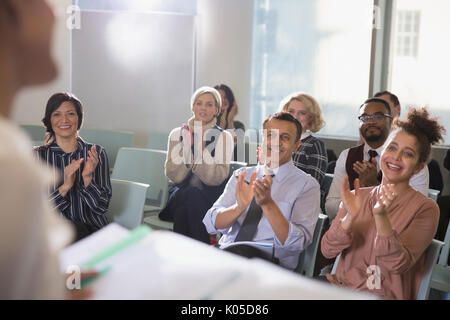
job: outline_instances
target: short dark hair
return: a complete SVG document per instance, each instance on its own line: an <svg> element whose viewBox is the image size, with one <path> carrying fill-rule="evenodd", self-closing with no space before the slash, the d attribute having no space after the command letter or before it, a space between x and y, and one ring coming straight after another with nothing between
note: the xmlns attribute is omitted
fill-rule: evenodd
<svg viewBox="0 0 450 320"><path fill-rule="evenodd" d="M381 91L376 93L374 96L375 97L379 97L385 95L389 95L389 97L393 104L397 106L397 105L401 105L400 104L398 97L394 94L390 92L385 90L386 91Z"/></svg>
<svg viewBox="0 0 450 320"><path fill-rule="evenodd" d="M74 95L70 93L63 92L59 92L52 95L49 99L46 106L44 118L43 117L42 122L46 128L46 130L48 137L46 137L46 141L48 141L55 136L51 123L51 116L54 111L60 107L62 103L67 102L71 102L74 106L78 116L78 125L77 129L79 130L81 127L83 119L83 108L80 100Z"/></svg>
<svg viewBox="0 0 450 320"><path fill-rule="evenodd" d="M389 104L385 100L378 98L370 98L365 101L364 102L364 103L360 105L359 109L360 109L365 105L372 102L380 103L384 105L388 114L390 115L392 114L391 111Z"/></svg>
<svg viewBox="0 0 450 320"><path fill-rule="evenodd" d="M302 133L302 127L299 121L293 116L290 113L282 111L281 112L277 112L266 117L264 121L263 122L263 127L271 120L273 119L287 121L294 123L297 129L297 132L296 141L299 141Z"/></svg>

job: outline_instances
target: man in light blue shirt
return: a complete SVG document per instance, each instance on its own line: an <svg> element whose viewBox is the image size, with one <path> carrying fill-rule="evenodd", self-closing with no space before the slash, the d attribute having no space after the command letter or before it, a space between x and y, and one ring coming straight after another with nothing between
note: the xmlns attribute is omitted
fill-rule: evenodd
<svg viewBox="0 0 450 320"><path fill-rule="evenodd" d="M289 114L284 112L278 112L267 117L263 124L263 151L260 155L260 163L255 167L242 168L235 171L234 176L230 178L222 195L208 211L202 221L210 234L220 233L224 234L219 241L220 248L224 248L235 242L237 236L249 211L250 204L253 199L262 210L262 215L257 225L256 233L252 237L251 241L257 244L269 244L273 245L272 253L282 266L293 270L297 266L299 253L311 243L320 208L320 187L315 179L293 165L292 154L300 145L301 124ZM270 260L270 256L260 255Z"/></svg>

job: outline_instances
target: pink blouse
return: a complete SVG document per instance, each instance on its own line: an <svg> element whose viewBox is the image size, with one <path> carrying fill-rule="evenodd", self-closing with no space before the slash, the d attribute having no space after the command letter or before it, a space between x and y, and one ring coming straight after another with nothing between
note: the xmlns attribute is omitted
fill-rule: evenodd
<svg viewBox="0 0 450 320"><path fill-rule="evenodd" d="M410 188L396 199L390 209L388 214L394 232L389 237L382 237L377 234L374 218L372 212L380 186L359 189L362 199L362 208L358 217L354 220L351 230L347 232L341 227L341 220L346 214L346 210L340 210L329 229L322 238L321 245L322 254L327 258L333 258L342 252L335 275L335 280L343 286L357 290L362 290L379 295L387 299L415 299L417 295L424 268L425 251L430 244L436 232L439 218L439 208L433 200Z"/></svg>

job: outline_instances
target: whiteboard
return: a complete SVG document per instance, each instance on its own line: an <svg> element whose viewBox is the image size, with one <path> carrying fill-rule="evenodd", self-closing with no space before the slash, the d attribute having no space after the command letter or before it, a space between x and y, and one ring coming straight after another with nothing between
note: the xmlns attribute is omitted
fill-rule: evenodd
<svg viewBox="0 0 450 320"><path fill-rule="evenodd" d="M84 128L134 131L135 135L135 146L145 147L149 132L167 132L185 122L191 115L190 98L194 88L195 21L194 15L124 11L120 12L81 10L81 28L72 30L72 75L71 91L82 100L84 108Z"/></svg>

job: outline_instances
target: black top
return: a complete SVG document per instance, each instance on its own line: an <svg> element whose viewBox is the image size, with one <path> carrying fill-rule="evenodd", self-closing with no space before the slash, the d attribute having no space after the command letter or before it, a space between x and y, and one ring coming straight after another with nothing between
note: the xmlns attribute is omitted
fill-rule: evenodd
<svg viewBox="0 0 450 320"><path fill-rule="evenodd" d="M78 138L78 149L71 153L66 153L54 142L48 145L37 147L34 150L39 158L47 164L55 169L55 175L54 184L49 187L50 201L54 202L55 208L62 213L63 216L70 220L84 223L98 229L104 226L108 223L105 214L108 208L112 193L109 170L108 157L103 147L96 145L99 162L94 172L91 183L85 188L81 173L88 157L88 152L93 145ZM79 159L84 157L84 160L76 174L74 185L64 198L57 189L64 183L64 168L71 163L72 159Z"/></svg>

